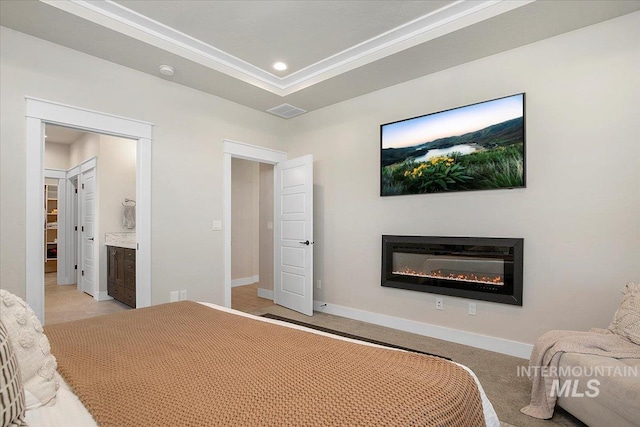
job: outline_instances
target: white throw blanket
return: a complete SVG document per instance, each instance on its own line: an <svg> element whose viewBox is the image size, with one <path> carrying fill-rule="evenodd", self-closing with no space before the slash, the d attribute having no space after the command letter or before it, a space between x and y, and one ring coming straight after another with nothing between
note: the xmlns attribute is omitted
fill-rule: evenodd
<svg viewBox="0 0 640 427"><path fill-rule="evenodd" d="M608 330L600 329L593 329L588 332L566 331L559 330L547 332L538 339L534 347L530 360L529 378L534 382L532 386L531 403L526 407L521 409L522 413L540 419L547 419L552 418L557 398L550 392L554 380L559 380L557 376L560 358L563 353L567 352L603 356L618 359L636 358L640 360L640 346Z"/></svg>

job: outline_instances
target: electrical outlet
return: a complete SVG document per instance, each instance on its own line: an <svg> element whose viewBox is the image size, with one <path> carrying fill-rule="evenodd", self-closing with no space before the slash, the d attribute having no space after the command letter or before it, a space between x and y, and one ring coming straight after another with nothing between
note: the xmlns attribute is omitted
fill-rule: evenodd
<svg viewBox="0 0 640 427"><path fill-rule="evenodd" d="M476 314L476 303L474 303L470 302L469 305L468 310L468 314L471 315L475 316Z"/></svg>
<svg viewBox="0 0 640 427"><path fill-rule="evenodd" d="M317 289L321 289L322 286L321 281L319 278L316 282L316 285Z"/></svg>
<svg viewBox="0 0 640 427"><path fill-rule="evenodd" d="M171 291L170 294L170 302L175 302L179 300L179 292L177 291Z"/></svg>
<svg viewBox="0 0 640 427"><path fill-rule="evenodd" d="M437 297L436 300L436 309L438 310L442 310L443 308L443 298L439 297Z"/></svg>
<svg viewBox="0 0 640 427"><path fill-rule="evenodd" d="M179 300L182 301L187 299L187 290L182 290L180 291Z"/></svg>

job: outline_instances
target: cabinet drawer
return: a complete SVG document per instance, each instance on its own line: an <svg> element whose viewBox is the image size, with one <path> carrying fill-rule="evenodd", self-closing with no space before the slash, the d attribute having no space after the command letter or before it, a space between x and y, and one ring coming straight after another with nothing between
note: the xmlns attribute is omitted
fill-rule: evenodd
<svg viewBox="0 0 640 427"><path fill-rule="evenodd" d="M135 290L125 288L123 289L124 293L123 298L121 301L125 304L133 308L137 307L136 306L136 295Z"/></svg>
<svg viewBox="0 0 640 427"><path fill-rule="evenodd" d="M124 249L124 259L126 260L135 262L136 256L136 251L133 249Z"/></svg>
<svg viewBox="0 0 640 427"><path fill-rule="evenodd" d="M124 283L125 287L135 288L136 278L136 265L135 261L131 261L125 260L124 265Z"/></svg>
<svg viewBox="0 0 640 427"><path fill-rule="evenodd" d="M122 287L112 282L108 282L108 295L119 301L124 302L125 296L125 289Z"/></svg>
<svg viewBox="0 0 640 427"><path fill-rule="evenodd" d="M125 276L124 287L135 291L136 284L135 275L131 275L133 276Z"/></svg>

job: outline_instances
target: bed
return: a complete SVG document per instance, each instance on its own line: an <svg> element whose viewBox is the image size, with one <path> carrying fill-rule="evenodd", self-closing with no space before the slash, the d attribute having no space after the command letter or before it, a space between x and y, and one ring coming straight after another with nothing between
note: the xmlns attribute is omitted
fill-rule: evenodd
<svg viewBox="0 0 640 427"><path fill-rule="evenodd" d="M59 383L54 403L26 411L26 422L33 427L58 426L62 425L84 427L134 425L250 426L385 425L500 426L499 421L477 378L468 368L441 358L378 346L270 319L255 316L211 304L183 301L52 326L44 328L58 365L53 379Z"/></svg>

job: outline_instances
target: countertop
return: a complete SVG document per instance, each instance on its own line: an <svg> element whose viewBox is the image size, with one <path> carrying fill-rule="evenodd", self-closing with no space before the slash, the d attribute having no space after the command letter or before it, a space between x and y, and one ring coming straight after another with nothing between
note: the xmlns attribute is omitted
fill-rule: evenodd
<svg viewBox="0 0 640 427"><path fill-rule="evenodd" d="M130 249L136 249L136 234L131 232L113 232L111 233L105 233L105 245Z"/></svg>

